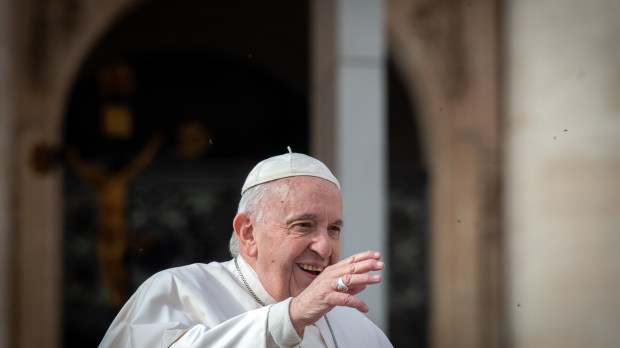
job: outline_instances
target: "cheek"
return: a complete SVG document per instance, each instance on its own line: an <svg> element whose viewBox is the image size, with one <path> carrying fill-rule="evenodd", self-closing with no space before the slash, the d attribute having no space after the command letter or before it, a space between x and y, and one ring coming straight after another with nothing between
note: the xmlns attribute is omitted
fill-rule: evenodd
<svg viewBox="0 0 620 348"><path fill-rule="evenodd" d="M283 268L290 268L295 259L300 255L300 250L304 250L297 247L297 245L288 241L280 241L277 248L273 248L271 257L275 264L277 264Z"/></svg>
<svg viewBox="0 0 620 348"><path fill-rule="evenodd" d="M331 255L332 263L337 263L340 259L340 240L339 240L332 242L332 253Z"/></svg>

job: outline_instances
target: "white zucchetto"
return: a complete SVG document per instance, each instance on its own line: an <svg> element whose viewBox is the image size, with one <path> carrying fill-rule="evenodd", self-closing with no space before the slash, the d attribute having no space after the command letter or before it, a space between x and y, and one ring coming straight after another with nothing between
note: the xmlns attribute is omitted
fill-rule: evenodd
<svg viewBox="0 0 620 348"><path fill-rule="evenodd" d="M324 163L312 157L303 154L290 152L290 148L288 153L268 158L258 163L250 172L241 190L242 195L248 189L254 186L271 181L288 177L299 176L312 176L321 178L329 181L333 183L340 189L340 185L338 181Z"/></svg>

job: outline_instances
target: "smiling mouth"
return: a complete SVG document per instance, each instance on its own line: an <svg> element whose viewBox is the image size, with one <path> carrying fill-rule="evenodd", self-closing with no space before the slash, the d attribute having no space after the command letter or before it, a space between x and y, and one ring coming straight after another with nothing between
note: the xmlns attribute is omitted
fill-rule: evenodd
<svg viewBox="0 0 620 348"><path fill-rule="evenodd" d="M310 265L308 264L297 264L298 267L304 271L311 274L315 276L319 275L324 269L323 267Z"/></svg>

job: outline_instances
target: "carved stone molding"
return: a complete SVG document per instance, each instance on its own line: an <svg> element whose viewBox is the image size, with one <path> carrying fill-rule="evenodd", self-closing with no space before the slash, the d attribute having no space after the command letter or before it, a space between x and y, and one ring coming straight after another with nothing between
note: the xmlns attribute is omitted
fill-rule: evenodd
<svg viewBox="0 0 620 348"><path fill-rule="evenodd" d="M428 56L436 58L440 86L443 94L448 99L454 99L459 97L467 87L467 58L463 30L464 20L463 15L464 0L418 0L413 2L409 11L409 23L413 37L421 41Z"/></svg>

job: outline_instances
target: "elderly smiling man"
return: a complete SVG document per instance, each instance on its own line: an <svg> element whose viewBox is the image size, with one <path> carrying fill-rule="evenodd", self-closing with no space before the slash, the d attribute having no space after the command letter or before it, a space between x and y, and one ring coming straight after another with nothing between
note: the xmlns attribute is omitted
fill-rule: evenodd
<svg viewBox="0 0 620 348"><path fill-rule="evenodd" d="M238 212L233 221L234 232L230 242L233 260L223 263L195 264L159 272L144 283L121 310L103 339L100 347L392 347L385 334L361 313L369 310L368 306L355 296L369 285L379 283L382 276L369 272L382 270L384 265L378 252L367 251L340 260L340 235L343 228L343 203L338 181L324 164L313 158L299 153L289 153L267 159L257 164L248 176L242 189Z"/></svg>

